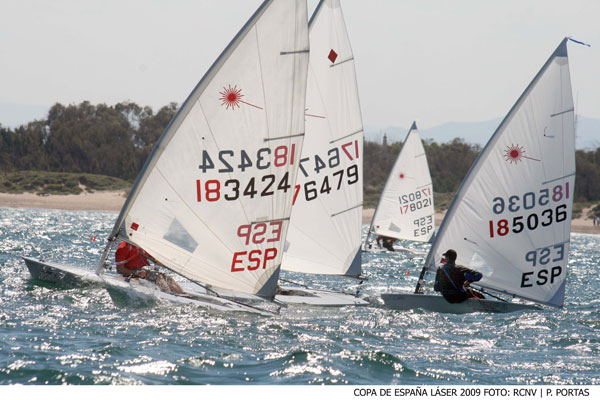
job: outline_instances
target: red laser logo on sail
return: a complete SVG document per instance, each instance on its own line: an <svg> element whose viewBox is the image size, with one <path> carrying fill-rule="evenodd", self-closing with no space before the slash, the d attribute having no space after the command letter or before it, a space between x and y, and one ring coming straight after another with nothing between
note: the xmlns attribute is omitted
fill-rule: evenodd
<svg viewBox="0 0 600 400"><path fill-rule="evenodd" d="M514 163L516 164L524 158L535 161L541 161L538 159L532 158L524 155L525 151L523 147L518 145L511 144L511 146L509 146L504 150L504 154L505 160L509 162L510 164Z"/></svg>
<svg viewBox="0 0 600 400"><path fill-rule="evenodd" d="M222 96L219 98L222 106L226 106L226 110L227 109L231 108L233 111L236 107L240 108L240 103L242 103L259 109L263 108L241 100L241 98L245 96L242 93L242 89L238 89L236 84L233 88L229 84L228 87L223 86L223 91L218 93Z"/></svg>

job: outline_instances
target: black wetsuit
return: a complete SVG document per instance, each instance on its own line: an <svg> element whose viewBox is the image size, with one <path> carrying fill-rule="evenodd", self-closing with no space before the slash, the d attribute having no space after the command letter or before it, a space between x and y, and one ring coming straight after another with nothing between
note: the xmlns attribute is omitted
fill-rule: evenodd
<svg viewBox="0 0 600 400"><path fill-rule="evenodd" d="M482 274L474 270L469 269L461 265L457 265L447 262L446 264L437 270L434 287L434 290L440 292L445 299L450 303L460 303L472 297L483 298L481 295L477 295L469 289L462 288L466 280L472 282L478 281L482 278Z"/></svg>

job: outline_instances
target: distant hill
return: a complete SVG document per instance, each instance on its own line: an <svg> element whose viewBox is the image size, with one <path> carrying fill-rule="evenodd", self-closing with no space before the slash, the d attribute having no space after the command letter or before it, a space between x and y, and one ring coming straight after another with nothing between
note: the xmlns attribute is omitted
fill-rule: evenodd
<svg viewBox="0 0 600 400"><path fill-rule="evenodd" d="M37 105L28 105L0 102L0 125L7 128L15 128L22 125L37 119L46 119L50 107Z"/></svg>
<svg viewBox="0 0 600 400"><path fill-rule="evenodd" d="M478 122L451 122L419 131L424 139L432 139L439 143L447 143L458 137L463 138L467 143L485 145L501 121L501 118ZM0 125L9 128L15 128L21 125L37 119L43 119L47 117L49 107L36 105L28 105L0 102ZM595 149L600 146L600 119L577 116L577 129L576 148L586 150ZM365 129L365 138L370 141L381 143L385 132L390 143L404 140L409 128L390 126L386 127L368 126Z"/></svg>
<svg viewBox="0 0 600 400"><path fill-rule="evenodd" d="M432 139L439 143L447 143L458 137L463 138L467 143L476 144L481 146L485 145L500 123L502 118L479 122L450 122L427 129L420 129L421 136L425 139ZM577 116L576 148L588 150L600 147L600 119L589 118L581 116ZM397 127L388 127L382 128L367 126L365 129L365 138L370 141L381 143L385 132L389 143L391 143L404 140L409 128Z"/></svg>

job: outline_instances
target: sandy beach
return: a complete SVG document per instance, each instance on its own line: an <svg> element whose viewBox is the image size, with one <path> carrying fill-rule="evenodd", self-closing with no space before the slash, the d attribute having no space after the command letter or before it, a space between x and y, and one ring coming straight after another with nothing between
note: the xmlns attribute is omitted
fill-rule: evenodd
<svg viewBox="0 0 600 400"><path fill-rule="evenodd" d="M47 209L80 210L119 211L126 199L124 191L100 191L92 193L83 192L83 194L75 195L54 195L40 196L33 193L15 194L0 193L0 208L40 208Z"/></svg>
<svg viewBox="0 0 600 400"><path fill-rule="evenodd" d="M48 209L113 211L118 212L121 208L126 198L124 191L99 191L92 193L83 192L83 194L75 195L55 195L39 196L33 193L15 194L0 193L0 208L37 208ZM592 220L581 217L572 221L572 232L583 233L600 234L600 226L594 226ZM374 208L365 208L363 211L363 216L362 223L369 224L374 213ZM439 226L444 216L444 213L436 213L435 218L435 225ZM586 216L589 209L584 209L582 215Z"/></svg>

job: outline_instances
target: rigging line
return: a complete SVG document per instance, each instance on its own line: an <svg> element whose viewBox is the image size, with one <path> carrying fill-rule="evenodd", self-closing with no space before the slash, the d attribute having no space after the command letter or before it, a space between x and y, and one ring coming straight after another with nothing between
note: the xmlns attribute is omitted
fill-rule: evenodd
<svg viewBox="0 0 600 400"><path fill-rule="evenodd" d="M213 293L216 297L222 298L220 294L212 289L211 290L210 285L202 283L201 283L198 281L191 279L190 281L198 285L203 288L209 292Z"/></svg>
<svg viewBox="0 0 600 400"><path fill-rule="evenodd" d="M491 290L500 294L508 296L512 298L518 298L540 304L551 305L549 304L540 302L539 300L536 300L509 292L505 290L495 288L482 285L478 284L480 285L477 285L478 289L486 289Z"/></svg>
<svg viewBox="0 0 600 400"><path fill-rule="evenodd" d="M276 312L269 310L256 306L251 305L237 300L231 299L225 299L232 302L246 307L264 312L271 313L269 314L277 315L279 314L279 310ZM269 301L271 300L266 300Z"/></svg>
<svg viewBox="0 0 600 400"><path fill-rule="evenodd" d="M339 291L324 289L311 289L307 286L303 284L287 280L280 278L281 281L288 283L294 284L309 290L313 290L323 292L339 294L343 294L358 297L358 296L352 293L347 292L343 291ZM356 278L352 276L348 276L346 277L354 278Z"/></svg>
<svg viewBox="0 0 600 400"><path fill-rule="evenodd" d="M335 139L330 141L329 144L332 144L336 142L347 138L363 132L363 130L362 128L358 130L342 137Z"/></svg>
<svg viewBox="0 0 600 400"><path fill-rule="evenodd" d="M222 295L212 289L207 285L205 285L197 281L193 280L190 280L193 282L202 287L208 291L214 294L215 297L220 298L233 303L244 306L261 311L262 311L276 315L278 314L278 313L265 309L255 306L230 298L223 297ZM191 297L195 297L192 294Z"/></svg>
<svg viewBox="0 0 600 400"><path fill-rule="evenodd" d="M427 155L424 153L420 153L422 154L415 155L414 158L416 158L421 157Z"/></svg>
<svg viewBox="0 0 600 400"><path fill-rule="evenodd" d="M500 297L494 295L484 290L484 288L477 287L477 290L484 294L494 298L503 302L509 303L508 302L507 300Z"/></svg>

